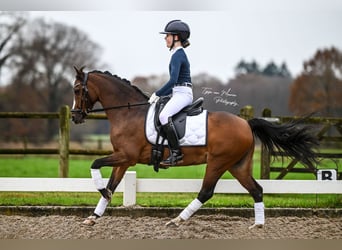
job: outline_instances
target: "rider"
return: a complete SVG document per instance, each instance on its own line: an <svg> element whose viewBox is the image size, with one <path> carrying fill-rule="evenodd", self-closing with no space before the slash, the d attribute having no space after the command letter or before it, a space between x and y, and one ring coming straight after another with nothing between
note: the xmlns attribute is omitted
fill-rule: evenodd
<svg viewBox="0 0 342 250"><path fill-rule="evenodd" d="M171 99L167 103L159 116L159 119L161 123L163 132L164 132L168 141L170 149L170 156L165 160L161 162L161 165L168 166L175 165L181 161L182 163L183 155L180 149L179 139L171 121L171 117L185 107L191 104L193 100L193 95L190 71L190 65L187 57L183 49L190 45L188 39L190 35L190 30L188 25L180 20L171 20L166 26L163 32L159 34L165 34L166 45L170 50L172 54L169 66L169 72L170 76L169 81L164 84L161 88L151 95L149 102L151 104L157 101L162 96L171 95Z"/></svg>

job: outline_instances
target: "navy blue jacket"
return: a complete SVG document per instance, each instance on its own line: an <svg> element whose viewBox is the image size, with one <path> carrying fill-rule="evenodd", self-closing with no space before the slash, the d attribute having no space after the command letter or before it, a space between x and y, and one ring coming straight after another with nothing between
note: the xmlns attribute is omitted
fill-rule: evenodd
<svg viewBox="0 0 342 250"><path fill-rule="evenodd" d="M170 78L168 82L164 84L164 86L157 91L156 90L156 95L159 96L164 96L169 95L172 93L172 89L176 84L180 84L186 82L191 83L190 68L190 64L183 48L181 48L174 52L174 53L171 58L169 66L169 70Z"/></svg>

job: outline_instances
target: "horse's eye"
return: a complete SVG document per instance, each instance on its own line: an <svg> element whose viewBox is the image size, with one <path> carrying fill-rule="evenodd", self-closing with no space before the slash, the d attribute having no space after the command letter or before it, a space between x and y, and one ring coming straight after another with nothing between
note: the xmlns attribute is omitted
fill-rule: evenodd
<svg viewBox="0 0 342 250"><path fill-rule="evenodd" d="M74 89L74 94L76 95L80 94L80 90L78 89Z"/></svg>

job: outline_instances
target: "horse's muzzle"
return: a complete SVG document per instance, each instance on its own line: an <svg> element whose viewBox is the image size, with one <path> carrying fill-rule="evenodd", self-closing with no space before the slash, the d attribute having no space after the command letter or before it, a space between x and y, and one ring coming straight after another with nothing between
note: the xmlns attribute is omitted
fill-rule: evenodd
<svg viewBox="0 0 342 250"><path fill-rule="evenodd" d="M71 110L71 112L72 116L71 114L72 121L76 124L80 124L85 122L85 118L87 114L84 112L80 110Z"/></svg>

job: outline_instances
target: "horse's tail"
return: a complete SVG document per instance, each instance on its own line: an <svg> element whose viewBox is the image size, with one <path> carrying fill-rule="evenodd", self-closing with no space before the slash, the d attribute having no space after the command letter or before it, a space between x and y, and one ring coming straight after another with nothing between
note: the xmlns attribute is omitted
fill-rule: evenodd
<svg viewBox="0 0 342 250"><path fill-rule="evenodd" d="M314 163L317 163L317 159L314 150L319 144L318 138L311 132L311 127L307 126L299 126L305 118L295 121L289 123L281 124L274 124L263 119L258 118L254 118L248 121L254 135L258 137L265 146L270 153L274 153L276 148L279 151L283 151L287 155L296 159L300 161L304 164L308 166L312 167Z"/></svg>

